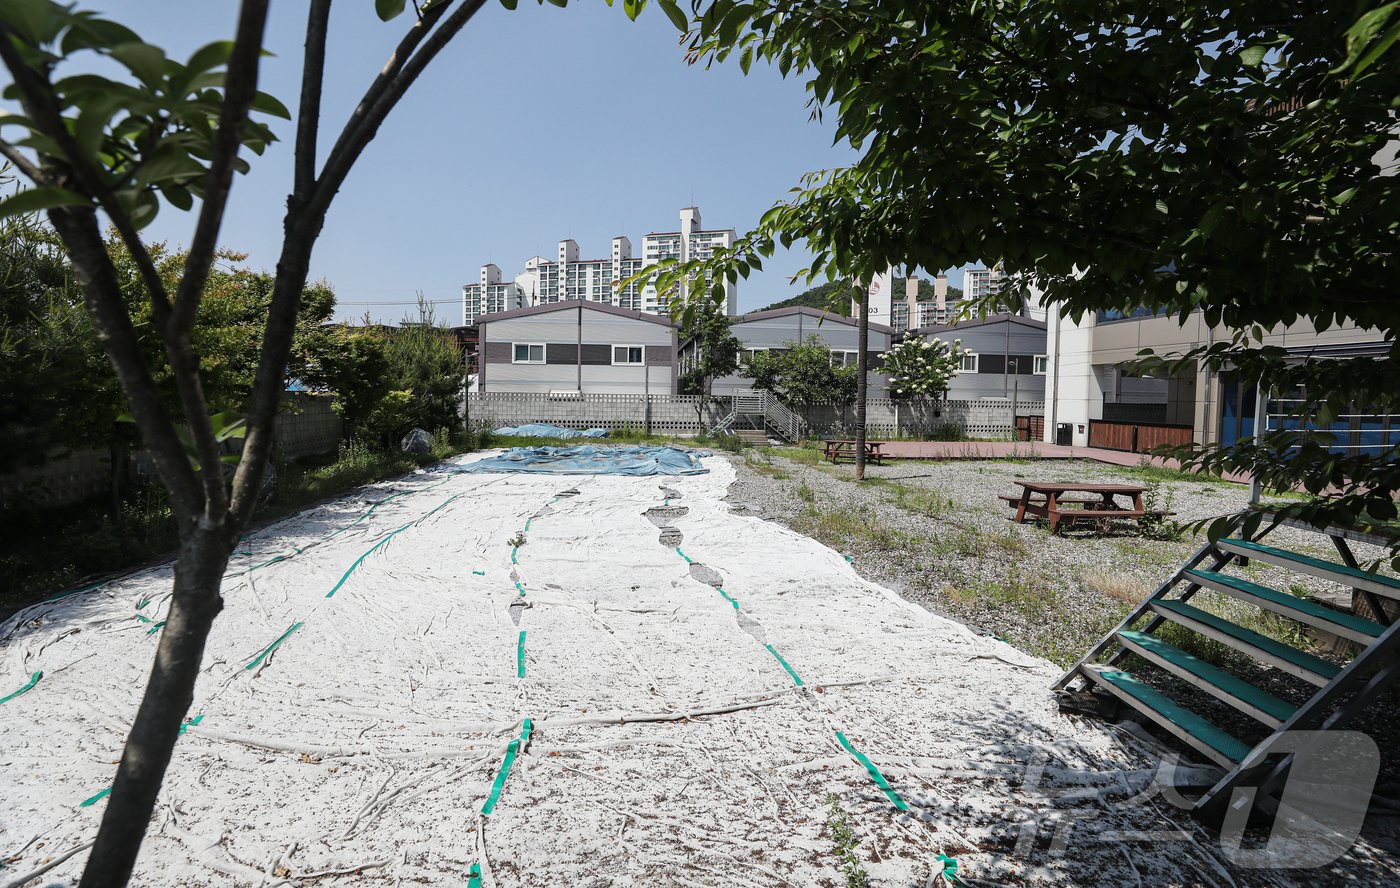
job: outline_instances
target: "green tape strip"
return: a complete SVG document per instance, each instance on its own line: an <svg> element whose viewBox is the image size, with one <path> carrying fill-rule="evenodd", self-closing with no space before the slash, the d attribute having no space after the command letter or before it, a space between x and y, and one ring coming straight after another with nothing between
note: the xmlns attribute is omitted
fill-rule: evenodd
<svg viewBox="0 0 1400 888"><path fill-rule="evenodd" d="M334 596L359 566L374 552L389 541L396 534L408 528L411 524L402 527L390 533L376 543L368 550L358 557L326 595L326 599Z"/></svg>
<svg viewBox="0 0 1400 888"><path fill-rule="evenodd" d="M356 520L345 526L334 531L317 541L317 544L328 541L336 536L349 530L371 517L378 508L394 500L420 491L404 491L385 498L373 504L360 516ZM306 550L300 547L293 547L293 555L279 555L239 572L235 572L224 575L224 579L240 576L288 559ZM431 485L435 487L441 485Z"/></svg>
<svg viewBox="0 0 1400 888"><path fill-rule="evenodd" d="M526 677L525 652L526 630L521 630L518 637L517 654L517 677L522 678Z"/></svg>
<svg viewBox="0 0 1400 888"><path fill-rule="evenodd" d="M402 526L387 534L369 549L356 559L325 597L330 598L339 590L353 573L371 554L384 545L396 535L425 520L462 495L456 493L419 518Z"/></svg>
<svg viewBox="0 0 1400 888"><path fill-rule="evenodd" d="M936 855L936 859L944 864L942 875L947 882L952 885L959 885L964 884L956 877L956 872L958 865L957 860L941 853Z"/></svg>
<svg viewBox="0 0 1400 888"><path fill-rule="evenodd" d="M765 644L766 648L774 658L778 661L793 680L796 686L800 687L804 684L802 680L799 676L771 644Z"/></svg>
<svg viewBox="0 0 1400 888"><path fill-rule="evenodd" d="M521 749L527 744L532 728L532 719L526 718L523 723L522 735L517 739L510 742L500 768L497 774L491 790L481 810L481 815L491 815L498 801L511 768Z"/></svg>
<svg viewBox="0 0 1400 888"><path fill-rule="evenodd" d="M468 874L469 875L468 888L482 888L481 874L479 864L473 863L469 869Z"/></svg>
<svg viewBox="0 0 1400 888"><path fill-rule="evenodd" d="M524 531L528 532L530 528L531 524L533 520L533 516L530 518L528 518L524 526Z"/></svg>
<svg viewBox="0 0 1400 888"><path fill-rule="evenodd" d="M168 622L165 620L161 620L152 623L151 627L147 631L147 636L153 635L161 629Z"/></svg>
<svg viewBox="0 0 1400 888"><path fill-rule="evenodd" d="M736 599L732 598L722 587L716 587L719 592L726 600L730 602L734 609L739 610L739 604Z"/></svg>
<svg viewBox="0 0 1400 888"><path fill-rule="evenodd" d="M102 581L77 588L56 593L44 599L44 603L54 601L70 596L93 590L104 585L109 581Z"/></svg>
<svg viewBox="0 0 1400 888"><path fill-rule="evenodd" d="M485 571L479 570L473 570L472 575L485 576Z"/></svg>
<svg viewBox="0 0 1400 888"><path fill-rule="evenodd" d="M519 580L514 583L516 589L517 589L520 597L524 597L526 595L526 591L523 585Z"/></svg>
<svg viewBox="0 0 1400 888"><path fill-rule="evenodd" d="M518 548L513 546L511 554L511 564L518 564L517 558Z"/></svg>
<svg viewBox="0 0 1400 888"><path fill-rule="evenodd" d="M862 764L875 783L886 795L899 811L908 811L908 805L886 780L874 763L852 745L841 731L835 731L836 736L841 745Z"/></svg>
<svg viewBox="0 0 1400 888"><path fill-rule="evenodd" d="M25 693L30 690L40 681L43 676L43 671L34 671L24 686L0 699L0 704L3 704Z"/></svg>
<svg viewBox="0 0 1400 888"><path fill-rule="evenodd" d="M79 806L84 808L89 807L109 795L113 791L110 786L87 799L81 802Z"/></svg>
<svg viewBox="0 0 1400 888"><path fill-rule="evenodd" d="M93 805L97 802L111 794L112 790L111 785L80 803L79 807L85 808ZM184 735L189 727L197 725L202 722L205 715L201 714L181 723L179 730L179 735Z"/></svg>
<svg viewBox="0 0 1400 888"><path fill-rule="evenodd" d="M245 667L246 670L251 670L255 668L295 631L302 625L302 621L298 621L293 624L280 636L257 655L256 658Z"/></svg>
<svg viewBox="0 0 1400 888"><path fill-rule="evenodd" d="M688 556L678 547L676 547L675 550L680 557L681 557L689 564L693 563L692 559Z"/></svg>

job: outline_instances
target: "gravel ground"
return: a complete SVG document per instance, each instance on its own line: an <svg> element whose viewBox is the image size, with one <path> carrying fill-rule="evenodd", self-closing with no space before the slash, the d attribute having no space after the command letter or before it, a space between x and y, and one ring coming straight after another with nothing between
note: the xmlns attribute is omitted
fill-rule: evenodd
<svg viewBox="0 0 1400 888"><path fill-rule="evenodd" d="M1043 524L1015 524L1012 510L996 496L1019 493L1014 479L1135 483L1156 487L1157 507L1172 511L1181 524L1231 513L1247 505L1248 489L1234 484L1190 479L1145 481L1136 470L1075 460L904 462L868 467L867 476L875 484L854 485L852 465L810 465L790 459L791 450L748 450L736 459L740 478L731 491L732 503L817 537L850 557L861 572L935 611L955 617L1063 665L1071 663L1196 550L1205 538L1188 533L1177 541L1149 539L1127 524L1108 534L1080 530L1053 536ZM1250 577L1278 588L1305 586L1311 593L1325 590L1329 584L1256 563ZM1274 544L1335 558L1329 544L1316 534L1280 527L1271 536ZM1380 550L1355 547L1359 558L1375 557ZM1229 611L1231 600L1210 602ZM1046 621L1047 610L1056 614L1058 621Z"/></svg>
<svg viewBox="0 0 1400 888"><path fill-rule="evenodd" d="M845 554L862 574L935 611L1066 667L1074 662L1203 544L1205 535L1186 532L1177 540L1149 539L1127 524L1107 534L1085 530L1053 536L1043 524L1015 524L1011 510L997 495L1019 493L1015 480L1146 483L1157 508L1175 512L1175 520L1184 524L1238 511L1247 505L1248 490L1240 485L1087 462L1062 460L901 462L867 468L867 483L855 485L852 465L814 464L816 453L769 447L729 455L739 474L730 492L731 507L770 519L812 536ZM1318 644L1295 625L1224 596L1201 591L1192 603L1324 657L1339 659L1326 643ZM1207 653L1231 656L1232 671L1296 705L1310 697L1313 686L1193 635ZM1245 571L1254 581L1299 594L1349 596L1327 583L1254 561ZM1264 727L1224 704L1193 690L1201 713L1247 742L1262 739ZM1278 527L1269 537L1273 544L1335 560L1332 544L1316 533ZM1400 748L1400 725L1392 706L1354 724L1374 737L1383 750ZM1176 679L1139 661L1131 667L1135 675L1167 691L1181 690ZM1400 756L1385 756L1381 784L1400 784ZM1379 548L1352 545L1361 562L1381 555Z"/></svg>

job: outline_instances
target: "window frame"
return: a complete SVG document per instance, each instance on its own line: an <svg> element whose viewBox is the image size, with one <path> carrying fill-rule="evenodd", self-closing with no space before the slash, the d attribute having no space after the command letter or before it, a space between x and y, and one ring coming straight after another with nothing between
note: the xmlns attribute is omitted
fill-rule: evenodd
<svg viewBox="0 0 1400 888"><path fill-rule="evenodd" d="M828 349L829 353L829 361L830 365L833 369L851 366L858 366L859 360L859 353L858 349ZM841 356L839 365L836 361L839 354Z"/></svg>
<svg viewBox="0 0 1400 888"><path fill-rule="evenodd" d="M613 344L611 347L610 357L612 366L637 367L641 367L646 366L646 362L645 347L640 344ZM617 352L620 348L629 350L629 359L631 349L636 349L639 353L639 360L634 362L630 360L622 361L617 361Z"/></svg>
<svg viewBox="0 0 1400 888"><path fill-rule="evenodd" d="M546 363L546 344L542 342L518 342L512 341L512 364L531 365L540 365ZM536 360L529 357L531 349L536 347L540 348L540 358ZM518 349L522 346L526 348L526 359L522 360L518 356Z"/></svg>
<svg viewBox="0 0 1400 888"><path fill-rule="evenodd" d="M1048 371L1048 355L1033 355L1032 375L1047 375Z"/></svg>
<svg viewBox="0 0 1400 888"><path fill-rule="evenodd" d="M971 351L963 351L961 354L961 362L957 373L962 373L979 374L979 354ZM966 362L969 357L973 363L970 369L965 366Z"/></svg>

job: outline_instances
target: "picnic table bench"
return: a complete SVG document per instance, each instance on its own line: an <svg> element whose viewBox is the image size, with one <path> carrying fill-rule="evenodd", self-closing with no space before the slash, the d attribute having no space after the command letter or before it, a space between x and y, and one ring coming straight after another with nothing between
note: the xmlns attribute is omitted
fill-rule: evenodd
<svg viewBox="0 0 1400 888"><path fill-rule="evenodd" d="M1027 516L1043 518L1048 521L1052 533L1057 532L1060 523L1071 524L1084 521L1103 522L1113 518L1141 521L1147 515L1160 516L1167 513L1147 510L1141 499L1147 488L1139 485L1071 482L1061 483L1033 482L1019 479L1014 482L1023 488L1019 496L1000 496L1016 509L1015 521L1022 523ZM1117 500L1119 496L1130 497L1131 505L1120 504ZM1083 508L1061 508L1066 505L1079 506Z"/></svg>
<svg viewBox="0 0 1400 888"><path fill-rule="evenodd" d="M852 439L832 439L824 441L825 458L835 465L841 457L846 456L854 460L856 452L856 441ZM882 449L885 442L877 441L866 441L865 450L867 462L881 463L884 455Z"/></svg>

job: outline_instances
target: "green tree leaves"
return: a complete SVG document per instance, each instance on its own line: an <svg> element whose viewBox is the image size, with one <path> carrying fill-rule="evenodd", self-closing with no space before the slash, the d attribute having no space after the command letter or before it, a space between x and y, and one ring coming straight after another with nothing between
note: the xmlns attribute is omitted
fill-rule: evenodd
<svg viewBox="0 0 1400 888"><path fill-rule="evenodd" d="M67 139L43 131L25 115L0 116L0 135L16 144L58 159L70 169L54 169L58 181L42 186L60 188L66 175L81 183L91 177L132 215L138 229L157 217L162 199L185 211L202 195L223 95L224 70L233 47L230 41L215 41L196 50L184 64L173 60L126 27L49 0L18 0L0 7L0 24L17 36L16 46L30 66L30 78L47 78L50 71L85 65L85 56L99 56L117 63L129 76L125 78L84 72L53 81L53 103L67 131ZM242 145L258 155L276 138L267 124L254 117L242 129ZM261 117L291 119L287 108L271 95L258 92L251 110ZM0 205L0 215L91 202L40 203L40 188L20 203ZM18 87L12 83L3 93L9 99L18 98ZM247 171L247 162L239 158L237 169ZM17 128L23 132L17 139L9 133Z"/></svg>
<svg viewBox="0 0 1400 888"><path fill-rule="evenodd" d="M743 374L753 379L755 388L769 391L787 406L805 411L813 405L823 403L850 404L855 398L858 379L856 366L833 366L831 350L818 335L813 334L800 341L788 341L782 350L758 352L744 365Z"/></svg>

